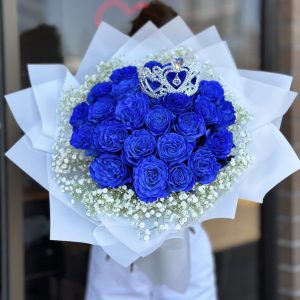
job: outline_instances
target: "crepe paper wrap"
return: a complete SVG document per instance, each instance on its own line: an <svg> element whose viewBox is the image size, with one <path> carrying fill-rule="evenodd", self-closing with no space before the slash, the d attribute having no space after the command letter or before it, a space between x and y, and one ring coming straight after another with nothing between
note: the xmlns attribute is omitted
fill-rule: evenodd
<svg viewBox="0 0 300 300"><path fill-rule="evenodd" d="M226 43L222 41L215 27L211 27L198 34L194 35L179 16L159 29L149 21L133 37L129 37L103 22L98 29L74 77L63 65L29 65L28 70L32 87L6 96L8 104L17 122L25 134L7 153L7 157L50 192L51 239L56 240L82 242L101 246L108 255L125 267L135 262L146 272L155 284L165 284L176 291L185 292L189 281L189 256L187 227L196 223L215 218L234 218L239 198L261 203L266 193L283 179L299 169L299 159L279 130L282 118L298 95L290 90L292 78L285 75L237 69Z"/></svg>

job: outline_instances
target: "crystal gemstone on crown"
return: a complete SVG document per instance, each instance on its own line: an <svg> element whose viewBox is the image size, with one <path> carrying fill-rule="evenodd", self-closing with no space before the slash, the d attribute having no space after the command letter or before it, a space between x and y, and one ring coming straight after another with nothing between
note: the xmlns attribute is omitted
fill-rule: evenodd
<svg viewBox="0 0 300 300"><path fill-rule="evenodd" d="M176 57L172 62L174 68L179 71L182 67L184 63L184 59L181 57Z"/></svg>

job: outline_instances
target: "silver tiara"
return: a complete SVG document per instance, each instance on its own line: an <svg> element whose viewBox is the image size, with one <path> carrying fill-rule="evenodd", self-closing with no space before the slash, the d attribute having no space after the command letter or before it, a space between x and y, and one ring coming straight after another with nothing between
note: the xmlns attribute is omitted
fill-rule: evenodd
<svg viewBox="0 0 300 300"><path fill-rule="evenodd" d="M140 80L142 91L148 95L153 98L159 98L169 93L184 93L189 96L194 94L198 91L199 83L203 76L201 76L202 71L201 63L196 61L196 60L190 63L185 63L183 58L179 57L175 57L172 62L162 67L158 66L154 66L151 71L151 69L147 67L143 68L140 75Z"/></svg>

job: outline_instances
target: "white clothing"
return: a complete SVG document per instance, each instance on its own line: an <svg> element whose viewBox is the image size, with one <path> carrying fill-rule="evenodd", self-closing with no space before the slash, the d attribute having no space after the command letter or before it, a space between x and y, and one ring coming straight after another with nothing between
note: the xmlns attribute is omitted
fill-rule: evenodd
<svg viewBox="0 0 300 300"><path fill-rule="evenodd" d="M217 300L216 292L214 268L214 262L210 244L208 237L206 233L201 226L194 226L195 233L190 232L191 277L188 289L185 294L181 294L170 289L165 286L154 286L145 274L135 265L133 265L133 270L121 266L112 259L108 259L104 251L99 246L92 246L90 257L86 295L85 300L179 300Z"/></svg>

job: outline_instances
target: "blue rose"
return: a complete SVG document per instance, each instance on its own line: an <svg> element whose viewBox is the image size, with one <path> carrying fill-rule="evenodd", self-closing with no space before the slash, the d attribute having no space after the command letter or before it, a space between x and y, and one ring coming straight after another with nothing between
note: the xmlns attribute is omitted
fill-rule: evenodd
<svg viewBox="0 0 300 300"><path fill-rule="evenodd" d="M101 82L103 83L99 83L92 87L92 88L88 94L87 97L87 101L89 104L93 104L94 103L99 99L101 98L109 95L112 89L112 83L110 82Z"/></svg>
<svg viewBox="0 0 300 300"><path fill-rule="evenodd" d="M216 179L219 169L220 171L221 165L217 162L216 158L209 148L201 147L196 152L192 154L188 162L188 165L194 174L196 178L196 181L200 183L201 184L206 184L210 183Z"/></svg>
<svg viewBox="0 0 300 300"><path fill-rule="evenodd" d="M208 135L206 143L206 146L210 148L212 152L216 157L218 159L224 159L230 154L231 150L234 146L233 141L233 133L229 131L225 128L219 128L218 130L213 132Z"/></svg>
<svg viewBox="0 0 300 300"><path fill-rule="evenodd" d="M206 128L203 118L194 112L186 112L186 113L179 115L177 122L174 127L175 131L179 134L183 135L187 140L191 142L196 141L196 139L205 134Z"/></svg>
<svg viewBox="0 0 300 300"><path fill-rule="evenodd" d="M153 106L158 106L156 105L161 106L162 106L162 101L163 97L156 98L152 97L150 97L150 104L153 108Z"/></svg>
<svg viewBox="0 0 300 300"><path fill-rule="evenodd" d="M219 124L226 127L230 125L234 124L236 119L235 112L234 108L231 102L227 101L223 101L218 107L219 117Z"/></svg>
<svg viewBox="0 0 300 300"><path fill-rule="evenodd" d="M193 187L195 183L195 177L193 173L189 167L188 167L183 163L179 164L172 165L169 169L169 187L172 192L186 191L190 191Z"/></svg>
<svg viewBox="0 0 300 300"><path fill-rule="evenodd" d="M160 135L169 132L174 122L175 118L175 116L166 108L162 106L157 105L157 106L152 107L147 114L145 118L145 124L154 135Z"/></svg>
<svg viewBox="0 0 300 300"><path fill-rule="evenodd" d="M93 148L93 144L91 147L92 148L85 151L85 156L92 156L96 157L103 153L103 151L98 149Z"/></svg>
<svg viewBox="0 0 300 300"><path fill-rule="evenodd" d="M138 79L138 72L136 67L134 66L129 66L118 69L115 69L112 73L109 79L115 83L118 83L124 80L134 80Z"/></svg>
<svg viewBox="0 0 300 300"><path fill-rule="evenodd" d="M90 173L90 177L97 183L100 188L107 188L105 187L114 188L124 185L131 182L132 180L129 173L127 168L118 156L112 154L108 154L104 153L99 156L92 161L89 168Z"/></svg>
<svg viewBox="0 0 300 300"><path fill-rule="evenodd" d="M122 98L127 96L128 93L132 94L138 92L140 83L139 83L138 79L133 79L129 80L124 80L118 83L113 84L112 91L112 96L117 100L122 99Z"/></svg>
<svg viewBox="0 0 300 300"><path fill-rule="evenodd" d="M210 125L215 124L217 123L219 119L219 115L215 104L208 99L207 97L199 95L196 100L194 106L194 111L198 114L202 116L204 120L206 125Z"/></svg>
<svg viewBox="0 0 300 300"><path fill-rule="evenodd" d="M136 193L139 198L144 202L153 202L159 198L166 197L169 193L167 188L168 178L168 168L166 164L162 160L158 159L154 156L150 156L142 160L133 171L133 184Z"/></svg>
<svg viewBox="0 0 300 300"><path fill-rule="evenodd" d="M93 144L94 148L105 152L117 152L121 150L128 135L126 128L123 124L113 121L109 122L104 122L98 125L95 129L93 135Z"/></svg>
<svg viewBox="0 0 300 300"><path fill-rule="evenodd" d="M220 83L216 81L212 80L210 81L202 80L199 85L199 93L201 96L205 96L217 105L221 104L224 100L224 90Z"/></svg>
<svg viewBox="0 0 300 300"><path fill-rule="evenodd" d="M94 127L92 124L88 123L85 124L78 128L73 131L70 141L70 143L74 148L79 149L86 150L91 148L92 146L92 137L94 129Z"/></svg>
<svg viewBox="0 0 300 300"><path fill-rule="evenodd" d="M122 156L124 161L125 162L131 165L137 165L140 160L153 154L156 149L156 143L155 139L151 133L147 130L144 129L136 131L125 140L123 154Z"/></svg>
<svg viewBox="0 0 300 300"><path fill-rule="evenodd" d="M157 150L160 157L163 160L170 163L179 163L184 161L188 159L192 152L193 148L184 137L175 133L167 133L159 138L157 142Z"/></svg>
<svg viewBox="0 0 300 300"><path fill-rule="evenodd" d="M144 66L144 67L148 68L152 71L154 66L157 66L161 68L162 66L163 65L159 62L155 61L151 61L147 62Z"/></svg>
<svg viewBox="0 0 300 300"><path fill-rule="evenodd" d="M193 98L183 93L170 93L165 96L164 96L162 100L162 104L171 111L176 114L180 114L185 112L189 110L192 106L193 102Z"/></svg>
<svg viewBox="0 0 300 300"><path fill-rule="evenodd" d="M144 125L145 117L149 109L149 100L148 96L143 93L138 93L134 94L129 94L118 102L115 113L116 119L120 121L126 125L127 129L136 129L140 128Z"/></svg>
<svg viewBox="0 0 300 300"><path fill-rule="evenodd" d="M71 116L69 122L73 127L73 128L77 128L84 124L87 120L88 114L89 105L85 102L83 102L74 107L74 108Z"/></svg>
<svg viewBox="0 0 300 300"><path fill-rule="evenodd" d="M90 104L88 115L88 120L94 123L101 122L99 121L107 120L113 117L115 109L115 103L113 99L111 98L102 98L102 99L91 105Z"/></svg>

